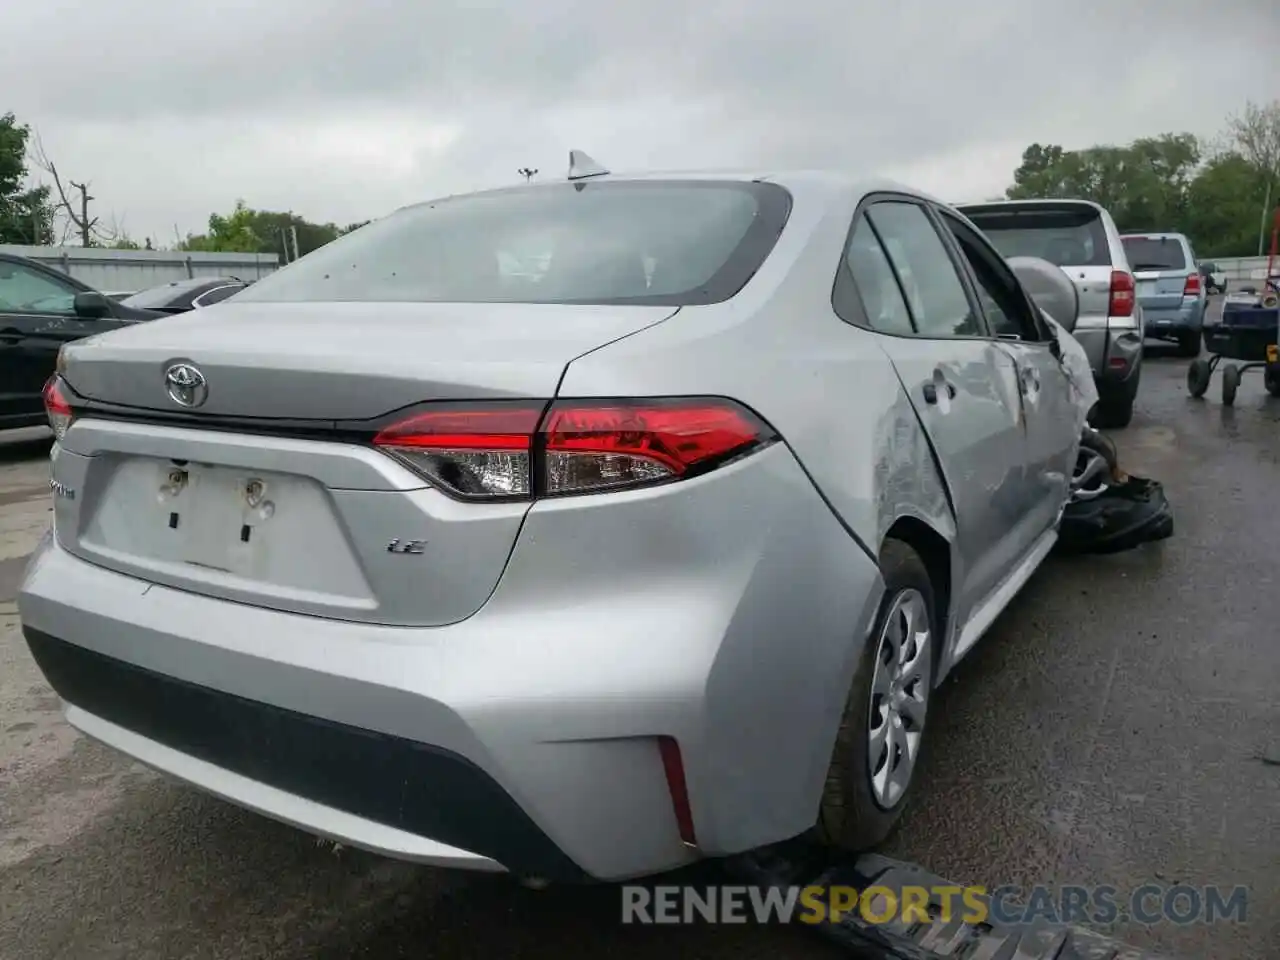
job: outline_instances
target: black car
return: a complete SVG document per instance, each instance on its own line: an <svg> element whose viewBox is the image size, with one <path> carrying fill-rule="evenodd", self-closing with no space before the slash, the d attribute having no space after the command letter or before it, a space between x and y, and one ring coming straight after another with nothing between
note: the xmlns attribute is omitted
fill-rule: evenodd
<svg viewBox="0 0 1280 960"><path fill-rule="evenodd" d="M57 353L64 343L138 322L166 316L161 312L143 309L117 302L65 273L26 258L0 253L0 430L41 425L47 423L41 394L45 383L55 370Z"/></svg>
<svg viewBox="0 0 1280 960"><path fill-rule="evenodd" d="M141 291L124 298L119 302L128 307L157 311L169 314L181 313L210 306L232 296L248 286L247 282L234 277L222 277L214 278L202 277L171 282Z"/></svg>

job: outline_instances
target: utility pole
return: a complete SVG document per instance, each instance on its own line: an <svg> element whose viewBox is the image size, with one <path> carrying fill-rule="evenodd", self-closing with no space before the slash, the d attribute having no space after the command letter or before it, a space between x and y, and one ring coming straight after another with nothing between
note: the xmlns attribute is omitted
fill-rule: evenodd
<svg viewBox="0 0 1280 960"><path fill-rule="evenodd" d="M290 230L293 246L293 259L295 260L299 258L300 254L298 242L298 234L296 224L295 225L291 225Z"/></svg>
<svg viewBox="0 0 1280 960"><path fill-rule="evenodd" d="M526 183L530 182L533 176L537 175L539 171L535 168L523 167L517 170L517 173L525 178Z"/></svg>
<svg viewBox="0 0 1280 960"><path fill-rule="evenodd" d="M1264 247L1267 223L1273 212L1271 207L1272 199L1272 178L1268 175L1268 179L1260 223L1258 239L1258 249L1257 256L1261 257L1265 254Z"/></svg>

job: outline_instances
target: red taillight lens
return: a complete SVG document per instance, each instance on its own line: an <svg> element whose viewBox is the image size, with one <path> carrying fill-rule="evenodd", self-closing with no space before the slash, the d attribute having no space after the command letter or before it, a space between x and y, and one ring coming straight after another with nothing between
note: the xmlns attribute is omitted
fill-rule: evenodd
<svg viewBox="0 0 1280 960"><path fill-rule="evenodd" d="M47 381L43 389L43 400L48 420L57 440L63 439L74 417L74 412L63 389L61 377L57 374L53 374Z"/></svg>
<svg viewBox="0 0 1280 960"><path fill-rule="evenodd" d="M532 439L545 404L494 404L469 408L440 408L414 414L380 431L373 439L374 444L449 493L467 499L524 499L531 495L532 459Z"/></svg>
<svg viewBox="0 0 1280 960"><path fill-rule="evenodd" d="M752 414L731 401L713 400L643 401L622 403L558 402L552 406L542 429L545 453L543 491L548 494L582 493L680 478L715 465L768 439L763 425Z"/></svg>
<svg viewBox="0 0 1280 960"><path fill-rule="evenodd" d="M1113 271L1110 280L1110 291L1109 316L1116 317L1128 317L1133 315L1135 303L1135 285L1132 275L1124 271Z"/></svg>
<svg viewBox="0 0 1280 960"><path fill-rule="evenodd" d="M465 499L528 499L535 495L564 495L621 489L680 479L701 473L774 439L767 426L739 404L720 399L624 401L556 401L543 417L544 403L535 402L442 407L415 413L378 432L372 443L450 494Z"/></svg>
<svg viewBox="0 0 1280 960"><path fill-rule="evenodd" d="M1184 287L1183 297L1197 297L1201 289L1201 276L1197 273L1193 273L1187 277Z"/></svg>

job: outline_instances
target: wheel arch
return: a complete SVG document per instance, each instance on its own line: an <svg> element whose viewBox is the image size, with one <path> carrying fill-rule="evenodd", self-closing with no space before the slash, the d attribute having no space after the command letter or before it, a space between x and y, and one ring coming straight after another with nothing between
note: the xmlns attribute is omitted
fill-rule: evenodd
<svg viewBox="0 0 1280 960"><path fill-rule="evenodd" d="M882 553L885 541L894 540L904 543L915 551L924 564L934 595L935 615L938 641L934 645L935 668L940 661L951 623L954 579L952 545L950 540L925 521L915 516L905 515L897 518L887 530L879 548ZM935 680L939 679L935 670Z"/></svg>

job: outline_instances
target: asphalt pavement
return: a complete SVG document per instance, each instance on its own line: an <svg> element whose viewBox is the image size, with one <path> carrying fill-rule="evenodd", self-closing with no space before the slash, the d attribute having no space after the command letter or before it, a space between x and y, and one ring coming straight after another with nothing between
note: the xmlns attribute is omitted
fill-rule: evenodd
<svg viewBox="0 0 1280 960"><path fill-rule="evenodd" d="M1176 514L1176 534L1167 542L1110 558L1051 558L947 683L935 703L921 794L885 851L957 882L988 885L1107 884L1124 891L1149 883L1250 887L1247 924L1126 926L1115 931L1131 942L1178 956L1249 960L1280 957L1280 631L1274 610L1280 538L1280 401L1265 396L1259 372L1247 374L1234 410L1220 406L1217 377L1205 401L1190 400L1182 383L1187 362L1159 356L1149 356L1134 423L1115 434L1126 469L1164 482ZM175 958L306 960L503 957L834 958L842 953L805 929L755 926L623 927L619 893L613 888L525 890L504 878L446 873L320 846L309 836L228 806L132 764L70 731L20 639L13 600L22 566L47 522L47 439L0 448L0 958L97 960Z"/></svg>

